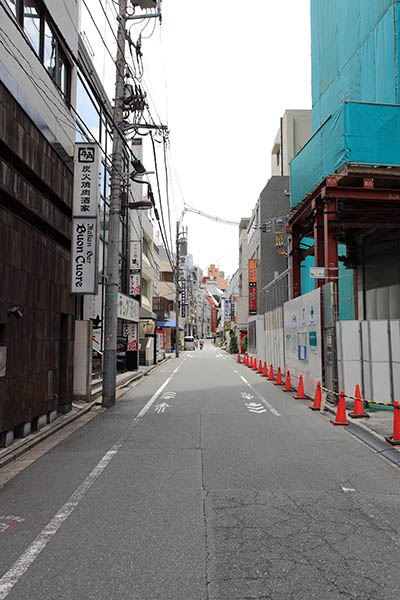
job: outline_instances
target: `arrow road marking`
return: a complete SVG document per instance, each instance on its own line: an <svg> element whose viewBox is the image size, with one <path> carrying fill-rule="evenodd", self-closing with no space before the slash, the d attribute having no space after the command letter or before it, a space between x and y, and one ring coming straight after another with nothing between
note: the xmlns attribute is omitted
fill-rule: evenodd
<svg viewBox="0 0 400 600"><path fill-rule="evenodd" d="M279 412L258 392L241 374L240 377L247 386L251 389L270 412L276 416L281 416Z"/></svg>
<svg viewBox="0 0 400 600"><path fill-rule="evenodd" d="M169 407L169 404L165 403L167 402L163 402L158 404L155 406L155 412L159 413L157 414L164 413L165 411L165 409Z"/></svg>
<svg viewBox="0 0 400 600"><path fill-rule="evenodd" d="M242 398L248 400L250 400L254 398L254 396L246 392L242 392L241 395Z"/></svg>
<svg viewBox="0 0 400 600"><path fill-rule="evenodd" d="M161 399L164 400L174 399L176 396L176 392L166 392L162 395Z"/></svg>
<svg viewBox="0 0 400 600"><path fill-rule="evenodd" d="M267 412L266 411L266 410L262 404L258 404L253 402L251 403L247 403L245 404L249 411L252 412L259 414Z"/></svg>

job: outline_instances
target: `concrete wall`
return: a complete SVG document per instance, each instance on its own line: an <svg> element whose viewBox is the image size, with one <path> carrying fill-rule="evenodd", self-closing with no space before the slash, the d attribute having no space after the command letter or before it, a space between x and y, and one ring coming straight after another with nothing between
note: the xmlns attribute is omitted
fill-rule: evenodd
<svg viewBox="0 0 400 600"><path fill-rule="evenodd" d="M262 288L273 280L275 275L280 273L287 268L287 257L277 252L275 245L275 235L273 232L269 233L263 233L259 233L260 238L260 259L258 269L258 281L257 285L258 293L258 312L262 314L266 311L263 305L263 296ZM260 209L260 223L262 224L275 217L286 215L289 211L289 197L287 194L289 190L289 177L272 177L268 182L261 194L259 199Z"/></svg>
<svg viewBox="0 0 400 600"><path fill-rule="evenodd" d="M281 175L289 177L290 171L290 162L312 135L312 110L286 110L281 121L281 125L275 138L271 154L271 176L277 176Z"/></svg>

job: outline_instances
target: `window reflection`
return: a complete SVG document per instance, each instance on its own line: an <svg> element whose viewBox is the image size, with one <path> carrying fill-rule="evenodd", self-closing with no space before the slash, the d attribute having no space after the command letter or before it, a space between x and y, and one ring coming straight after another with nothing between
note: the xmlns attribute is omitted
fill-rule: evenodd
<svg viewBox="0 0 400 600"><path fill-rule="evenodd" d="M87 127L95 140L99 141L100 115L96 107L87 90L78 76L77 83L77 111L80 117Z"/></svg>
<svg viewBox="0 0 400 600"><path fill-rule="evenodd" d="M16 0L6 0L7 4L10 8L15 17L16 15Z"/></svg>
<svg viewBox="0 0 400 600"><path fill-rule="evenodd" d="M37 55L40 55L40 14L35 0L24 0L24 17L23 22L24 26L24 30L30 41Z"/></svg>

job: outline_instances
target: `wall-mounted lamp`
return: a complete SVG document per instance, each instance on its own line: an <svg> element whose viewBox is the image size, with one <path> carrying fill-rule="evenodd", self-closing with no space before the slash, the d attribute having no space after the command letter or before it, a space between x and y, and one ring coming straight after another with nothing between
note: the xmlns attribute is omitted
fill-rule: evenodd
<svg viewBox="0 0 400 600"><path fill-rule="evenodd" d="M8 315L12 315L16 318L20 319L24 316L23 315L18 305L14 305L8 309Z"/></svg>

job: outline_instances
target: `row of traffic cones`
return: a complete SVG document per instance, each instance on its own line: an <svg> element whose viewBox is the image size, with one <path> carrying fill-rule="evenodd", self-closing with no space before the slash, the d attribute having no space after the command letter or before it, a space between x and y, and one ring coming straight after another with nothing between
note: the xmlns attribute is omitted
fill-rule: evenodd
<svg viewBox="0 0 400 600"><path fill-rule="evenodd" d="M272 382L274 379L274 370L272 362L270 365L269 372L265 361L263 367L260 359L257 369L257 359L249 358L246 353L242 362ZM397 399L394 403L393 435L385 437L386 441L394 446L400 445L400 405ZM330 422L335 426L348 426L347 416L346 418L345 392L341 390L335 419ZM366 419L370 416L365 412L359 386L357 383L355 392L353 412L348 415L354 419ZM314 411L320 411L322 401L321 384L318 380L313 405L309 408ZM304 393L303 377L300 375L298 388L294 399L307 399ZM283 392L294 391L291 384L290 371L287 369ZM281 369L279 365L277 375L273 385L283 386ZM238 363L241 362L239 353L238 358Z"/></svg>

